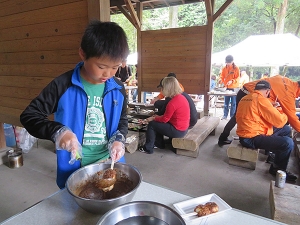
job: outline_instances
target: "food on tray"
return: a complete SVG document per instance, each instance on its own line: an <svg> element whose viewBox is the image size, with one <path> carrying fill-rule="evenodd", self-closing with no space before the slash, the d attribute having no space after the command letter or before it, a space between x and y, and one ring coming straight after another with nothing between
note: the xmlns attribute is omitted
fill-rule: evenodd
<svg viewBox="0 0 300 225"><path fill-rule="evenodd" d="M142 125L134 123L128 123L128 128L133 129L141 129L144 127Z"/></svg>
<svg viewBox="0 0 300 225"><path fill-rule="evenodd" d="M205 205L201 204L195 207L194 212L196 212L198 217L206 216L207 215L218 212L219 211L219 207L218 206L215 202L207 202Z"/></svg>

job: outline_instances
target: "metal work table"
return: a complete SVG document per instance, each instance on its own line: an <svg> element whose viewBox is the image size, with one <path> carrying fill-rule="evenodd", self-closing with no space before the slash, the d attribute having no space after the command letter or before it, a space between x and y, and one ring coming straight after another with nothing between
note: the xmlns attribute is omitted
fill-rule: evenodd
<svg viewBox="0 0 300 225"><path fill-rule="evenodd" d="M102 216L100 215L92 214L87 212L79 207L66 189L64 189L57 192L26 210L4 221L1 225L41 225L39 224L48 225L54 224L58 225L65 224L79 225L86 224L96 224ZM239 224L248 225L261 225L284 224L279 222L235 209L231 209L218 215L212 216L202 220L195 224L208 225L241 225ZM193 198L192 197L172 191L168 189L144 182L142 182L135 195L132 201L152 201L161 203L174 208L172 204L190 199Z"/></svg>

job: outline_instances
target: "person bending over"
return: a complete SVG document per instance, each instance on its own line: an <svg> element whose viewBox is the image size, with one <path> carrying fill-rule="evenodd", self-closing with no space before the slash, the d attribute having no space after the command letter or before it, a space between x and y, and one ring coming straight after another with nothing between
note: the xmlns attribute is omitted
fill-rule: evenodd
<svg viewBox="0 0 300 225"><path fill-rule="evenodd" d="M291 152L294 147L294 143L291 137L291 128L286 124L287 120L287 116L274 107L267 97L269 96L271 87L269 82L262 80L257 83L255 87L254 92L242 98L238 106L236 115L237 125L237 130L236 132L239 137L241 145L247 148L272 150L275 154L274 162L270 165L269 174L276 175L277 170L282 170L286 172L286 180L291 181L295 181L298 177L287 170L288 163Z"/></svg>
<svg viewBox="0 0 300 225"><path fill-rule="evenodd" d="M298 132L300 132L300 123L299 119L296 114L295 99L300 96L300 81L293 81L286 77L280 75L276 75L265 79L264 80L268 81L272 87L269 100L274 104L278 104L279 103L284 113L287 115L289 124ZM227 123L224 128L218 140L218 144L220 147L227 144L229 144L232 142L228 138L232 129L236 126L236 121L235 114ZM245 84L238 92L236 98L238 108L239 101L246 95L250 93L253 93L256 83L261 80L257 80Z"/></svg>

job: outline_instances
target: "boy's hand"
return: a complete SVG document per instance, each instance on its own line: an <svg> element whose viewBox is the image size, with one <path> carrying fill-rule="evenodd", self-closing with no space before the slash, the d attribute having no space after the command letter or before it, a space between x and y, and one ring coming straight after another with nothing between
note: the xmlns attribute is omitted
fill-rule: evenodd
<svg viewBox="0 0 300 225"><path fill-rule="evenodd" d="M77 160L82 158L82 147L78 140L76 136L73 132L69 130L66 130L59 134L55 141L56 149L63 149L69 151L67 152L71 152L71 159L68 163L72 164Z"/></svg>
<svg viewBox="0 0 300 225"><path fill-rule="evenodd" d="M111 149L109 149L109 153L112 160L115 162L119 161L123 156L125 153L125 147L123 143L118 141L114 141L111 147Z"/></svg>

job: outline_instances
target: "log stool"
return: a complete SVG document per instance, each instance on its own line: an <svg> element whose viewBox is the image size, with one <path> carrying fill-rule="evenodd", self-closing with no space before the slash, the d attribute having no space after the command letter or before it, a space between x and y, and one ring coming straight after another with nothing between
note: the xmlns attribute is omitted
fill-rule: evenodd
<svg viewBox="0 0 300 225"><path fill-rule="evenodd" d="M133 131L128 131L126 138L125 148L126 152L133 153L141 146L145 144L146 137L145 132Z"/></svg>
<svg viewBox="0 0 300 225"><path fill-rule="evenodd" d="M231 144L229 146L227 150L227 155L229 159L229 164L254 170L255 170L256 166L257 158L258 160L259 149L251 149L243 147L239 142L239 140L233 140Z"/></svg>
<svg viewBox="0 0 300 225"><path fill-rule="evenodd" d="M286 183L284 187L285 188L279 188L275 186L275 182L271 180L270 184L270 188L269 197L271 213L271 218L277 221L278 221L291 225L298 225L300 222L300 209L299 205L300 199L300 186Z"/></svg>

